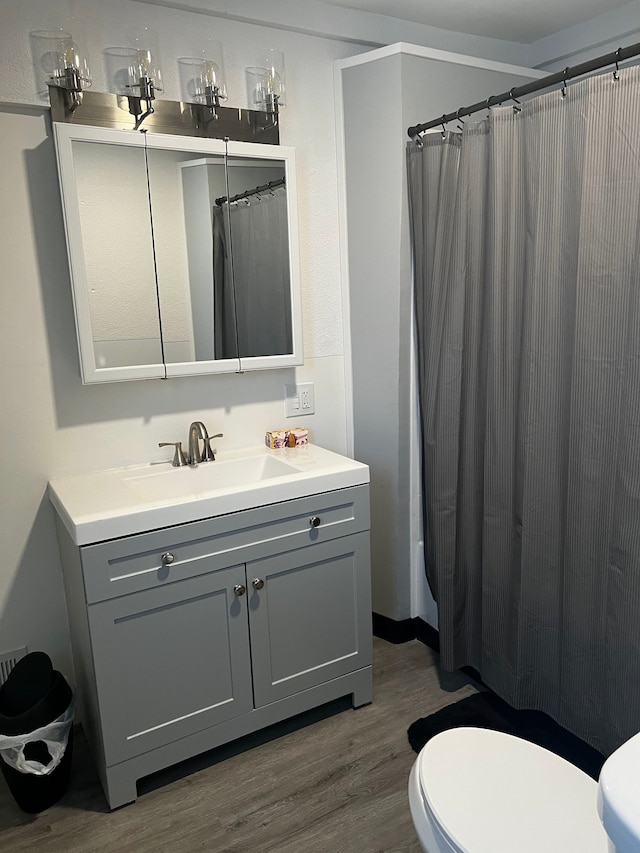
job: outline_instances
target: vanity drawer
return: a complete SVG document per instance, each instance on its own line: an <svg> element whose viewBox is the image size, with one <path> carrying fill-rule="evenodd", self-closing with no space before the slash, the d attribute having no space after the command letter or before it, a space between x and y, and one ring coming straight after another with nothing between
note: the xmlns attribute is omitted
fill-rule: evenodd
<svg viewBox="0 0 640 853"><path fill-rule="evenodd" d="M81 547L82 568L87 603L93 603L185 579L251 560L259 559L370 529L368 486L357 486L208 519L88 546Z"/></svg>

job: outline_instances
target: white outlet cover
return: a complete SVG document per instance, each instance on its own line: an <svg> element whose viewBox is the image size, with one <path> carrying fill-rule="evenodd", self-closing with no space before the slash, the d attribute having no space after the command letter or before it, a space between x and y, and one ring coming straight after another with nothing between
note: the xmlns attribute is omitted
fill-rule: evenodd
<svg viewBox="0 0 640 853"><path fill-rule="evenodd" d="M302 383L294 385L285 385L285 417L289 418L292 417L307 416L315 413L315 403L314 382Z"/></svg>

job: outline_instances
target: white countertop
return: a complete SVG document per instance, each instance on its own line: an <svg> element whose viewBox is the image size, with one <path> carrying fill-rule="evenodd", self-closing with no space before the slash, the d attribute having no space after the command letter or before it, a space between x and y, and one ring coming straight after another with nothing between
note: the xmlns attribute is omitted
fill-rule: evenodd
<svg viewBox="0 0 640 853"><path fill-rule="evenodd" d="M189 522L325 492L369 483L369 466L311 444L299 447L273 450L261 446L216 453L216 461L185 468L173 468L169 462L128 467L54 479L49 482L49 497L74 542L83 545Z"/></svg>

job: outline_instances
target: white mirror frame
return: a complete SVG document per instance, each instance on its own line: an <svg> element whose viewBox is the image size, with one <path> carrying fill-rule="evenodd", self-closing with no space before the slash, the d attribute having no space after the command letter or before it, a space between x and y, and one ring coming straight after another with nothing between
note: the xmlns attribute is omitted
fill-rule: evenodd
<svg viewBox="0 0 640 853"><path fill-rule="evenodd" d="M302 325L295 149L282 146L229 141L226 145L223 140L148 133L54 122L55 143L63 211L82 379L84 384L156 378L164 378L282 368L303 364ZM284 161L287 194L292 336L292 354L187 362L162 363L101 368L96 364L82 236L79 201L73 158L73 141L102 143L144 148L146 135L146 148L192 152L206 157L228 153L229 157Z"/></svg>

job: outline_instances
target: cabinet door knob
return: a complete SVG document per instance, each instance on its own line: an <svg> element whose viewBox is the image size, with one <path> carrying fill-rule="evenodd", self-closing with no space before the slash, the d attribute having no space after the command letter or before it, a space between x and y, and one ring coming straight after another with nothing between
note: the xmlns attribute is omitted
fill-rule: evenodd
<svg viewBox="0 0 640 853"><path fill-rule="evenodd" d="M317 516L314 516L310 517L309 522L311 527L316 528L320 526L321 522L321 518Z"/></svg>
<svg viewBox="0 0 640 853"><path fill-rule="evenodd" d="M173 563L175 559L174 555L170 552L165 552L161 557L161 562L165 565L169 565Z"/></svg>
<svg viewBox="0 0 640 853"><path fill-rule="evenodd" d="M259 578L254 578L252 581L252 586L257 590L261 590L264 586L264 580L263 580Z"/></svg>
<svg viewBox="0 0 640 853"><path fill-rule="evenodd" d="M240 597L244 595L246 591L246 589L244 585L240 584L236 584L234 587L234 592L236 596Z"/></svg>

